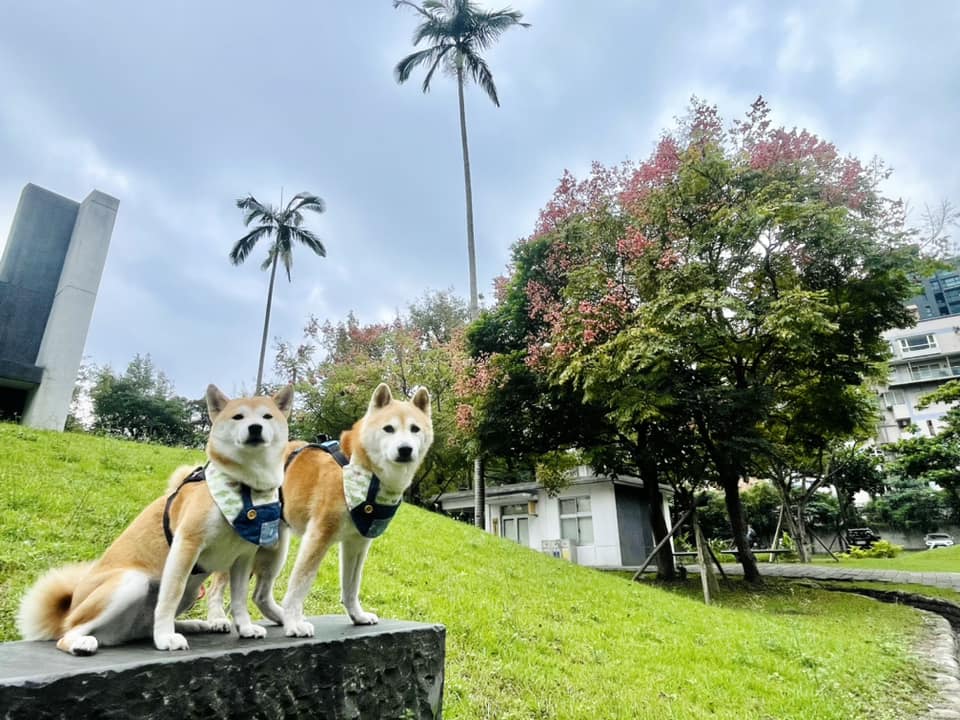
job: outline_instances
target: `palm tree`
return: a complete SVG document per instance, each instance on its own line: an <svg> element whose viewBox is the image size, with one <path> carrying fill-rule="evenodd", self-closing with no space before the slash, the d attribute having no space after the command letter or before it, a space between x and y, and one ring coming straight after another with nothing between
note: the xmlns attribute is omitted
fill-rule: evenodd
<svg viewBox="0 0 960 720"><path fill-rule="evenodd" d="M292 250L295 241L306 246L322 258L327 254L323 243L314 233L302 226L304 210L321 213L325 210L324 200L307 192L301 192L294 196L283 210L259 202L252 195L236 200L237 207L244 211L244 225L248 227L254 222L257 226L235 243L229 254L231 262L235 265L242 264L262 237L274 237L267 256L261 266L261 270L271 269L256 384L256 392L261 392L265 356L277 263L282 260L289 281L291 280Z"/></svg>
<svg viewBox="0 0 960 720"><path fill-rule="evenodd" d="M429 66L422 85L423 93L428 92L434 73L441 65L456 76L459 102L459 111L465 186L471 317L476 317L478 310L478 297L471 182L464 100L464 83L468 74L479 85L496 105L500 105L492 75L480 52L488 48L507 30L514 26L529 27L527 23L520 22L523 13L507 8L492 12L484 11L468 0L425 0L420 6L408 0L394 0L394 7L409 6L422 16L422 20L414 32L413 43L415 47L425 40L430 46L406 56L396 66L394 71L397 82L401 84L408 80L413 70L422 65Z"/></svg>

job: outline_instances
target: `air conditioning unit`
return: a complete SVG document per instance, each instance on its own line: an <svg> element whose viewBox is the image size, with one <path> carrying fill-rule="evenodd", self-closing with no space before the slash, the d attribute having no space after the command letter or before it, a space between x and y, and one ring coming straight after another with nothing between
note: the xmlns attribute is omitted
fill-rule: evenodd
<svg viewBox="0 0 960 720"><path fill-rule="evenodd" d="M556 558L563 559L576 564L576 545L568 539L541 540L541 552Z"/></svg>

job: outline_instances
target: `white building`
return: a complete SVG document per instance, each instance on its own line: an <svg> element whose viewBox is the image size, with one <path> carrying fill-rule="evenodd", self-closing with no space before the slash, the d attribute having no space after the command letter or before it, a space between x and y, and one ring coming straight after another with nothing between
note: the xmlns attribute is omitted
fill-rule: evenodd
<svg viewBox="0 0 960 720"><path fill-rule="evenodd" d="M896 442L913 425L923 434L934 435L942 429L942 418L950 406L938 402L922 409L917 408L918 400L949 380L960 378L960 315L949 315L919 321L913 328L890 330L883 335L891 347L890 374L887 386L879 389L881 417L878 433L879 444Z"/></svg>
<svg viewBox="0 0 960 720"><path fill-rule="evenodd" d="M557 497L550 497L542 487L533 482L488 487L486 493L486 530L534 549L566 558L578 564L597 567L619 567L640 565L654 547L653 536L642 480L630 477L610 478L596 475L589 467L580 466L569 484ZM472 490L444 493L438 501L445 512L467 518L473 515L474 496ZM672 491L661 485L664 500L662 510L669 530L671 526L667 498Z"/></svg>

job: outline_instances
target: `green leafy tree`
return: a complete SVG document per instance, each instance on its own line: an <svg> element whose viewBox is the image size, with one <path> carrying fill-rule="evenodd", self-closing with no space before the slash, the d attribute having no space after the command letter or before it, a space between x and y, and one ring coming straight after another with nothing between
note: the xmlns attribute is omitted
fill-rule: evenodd
<svg viewBox="0 0 960 720"><path fill-rule="evenodd" d="M456 424L457 402L454 389L462 325L457 325L456 318L465 314L463 301L447 293L426 294L409 308L409 317L399 317L391 323L362 324L351 314L341 323L321 323L314 319L308 322L301 345L281 344L277 358L277 372L296 382L298 401L291 423L293 435L310 441L320 433L336 438L365 413L372 388L385 381L402 396L411 397L419 386L427 387L431 395L434 443L409 491L409 500L431 507L441 492L458 486L468 469L467 440ZM442 343L437 337L440 327L446 327L451 340Z"/></svg>
<svg viewBox="0 0 960 720"><path fill-rule="evenodd" d="M197 446L202 444L204 437L195 427L190 401L174 394L173 386L163 373L155 367L149 355L144 356L136 355L122 375L117 375L109 368L100 368L90 394L93 406L93 431L144 442L155 442L168 445Z"/></svg>
<svg viewBox="0 0 960 720"><path fill-rule="evenodd" d="M526 362L554 382L580 391L585 402L605 407L607 417L623 435L639 437L642 428L661 428L643 443L653 457L702 457L724 494L731 531L749 581L759 580L759 571L745 539L746 521L738 486L771 442L766 424L780 412L821 414L833 411L824 400L839 388L859 385L887 354L882 331L911 322L904 306L917 253L902 222L902 205L883 199L877 186L886 175L879 163L865 166L809 132L772 127L766 103L758 99L744 120L725 130L715 108L695 100L689 114L673 132L665 133L646 163L609 168L595 165L589 178L580 182L567 173L541 214L533 237L520 243L514 264L531 244L540 261L538 274L528 274L525 291L535 331L526 335ZM815 388L818 402L804 402L802 391Z"/></svg>
<svg viewBox="0 0 960 720"><path fill-rule="evenodd" d="M901 478L892 482L887 492L869 503L864 509L865 518L873 525L888 527L906 532L927 533L936 530L948 519L949 509L944 493L933 488L927 482L910 478Z"/></svg>
<svg viewBox="0 0 960 720"><path fill-rule="evenodd" d="M263 237L272 238L266 259L261 266L262 270L270 269L270 276L256 383L256 392L262 391L263 371L277 265L282 262L289 282L291 277L293 245L298 242L322 257L326 256L326 250L321 240L311 231L303 226L305 212L323 213L325 209L324 200L305 191L294 196L283 209L259 202L251 195L236 201L237 207L244 212L243 220L246 227L255 226L232 246L229 256L234 265L241 265Z"/></svg>

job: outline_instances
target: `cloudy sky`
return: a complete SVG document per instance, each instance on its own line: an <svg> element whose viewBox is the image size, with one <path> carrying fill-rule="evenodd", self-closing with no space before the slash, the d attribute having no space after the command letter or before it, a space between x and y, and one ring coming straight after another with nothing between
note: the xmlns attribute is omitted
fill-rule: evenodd
<svg viewBox="0 0 960 720"><path fill-rule="evenodd" d="M120 198L120 209L85 352L89 361L122 370L135 353L149 353L185 396L200 396L209 381L232 393L253 387L268 277L258 269L265 247L239 269L228 264L227 251L244 230L234 200L250 192L266 203L305 189L324 197L329 210L309 223L327 244L327 258L296 251L292 284L278 282L270 335L296 341L309 314L337 322L351 310L365 323L389 319L430 288L468 292L462 174L455 83L438 75L428 96L420 93L418 75L407 86L396 85L391 69L410 47L415 17L383 0L272 2L230 1L142 3L126 0L5 2L0 33L0 243L4 242L22 186L29 181L78 200L95 188ZM808 127L861 159L879 155L896 170L888 189L918 210L947 198L960 205L960 4L952 0L917 2L759 2L600 0L515 0L532 28L511 30L487 56L502 100L499 110L475 87L467 95L481 292L491 296L491 279L505 270L511 244L527 234L565 167L582 176L594 159L606 163L647 157L661 131L683 112L692 94L717 104L726 119L741 115L758 94L767 97L779 123Z"/></svg>

